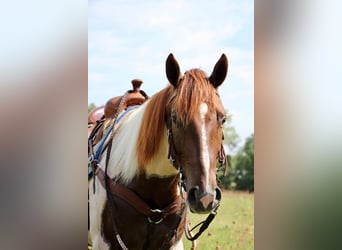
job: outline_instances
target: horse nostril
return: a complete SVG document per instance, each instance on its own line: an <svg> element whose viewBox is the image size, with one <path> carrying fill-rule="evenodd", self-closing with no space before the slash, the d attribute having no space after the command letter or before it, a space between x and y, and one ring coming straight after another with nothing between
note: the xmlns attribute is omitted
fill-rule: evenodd
<svg viewBox="0 0 342 250"><path fill-rule="evenodd" d="M197 186L196 186L192 188L191 187L187 194L187 199L189 203L191 212L200 213L207 213L209 212L219 204L222 196L222 194L221 190L217 187L211 192L201 191L201 189Z"/></svg>
<svg viewBox="0 0 342 250"><path fill-rule="evenodd" d="M221 201L222 195L222 190L221 192L220 188L216 187L215 190L215 203L219 203Z"/></svg>
<svg viewBox="0 0 342 250"><path fill-rule="evenodd" d="M188 200L190 204L195 204L197 199L198 198L196 198L198 194L197 193L199 189L196 185L195 187L191 188L188 192L187 194L188 196Z"/></svg>

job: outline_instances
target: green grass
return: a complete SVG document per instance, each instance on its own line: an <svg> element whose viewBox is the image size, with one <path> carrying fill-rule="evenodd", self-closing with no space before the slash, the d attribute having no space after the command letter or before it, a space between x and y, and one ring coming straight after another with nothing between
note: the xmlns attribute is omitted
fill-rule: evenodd
<svg viewBox="0 0 342 250"><path fill-rule="evenodd" d="M254 194L251 193L224 191L220 206L217 215L208 228L198 239L198 250L250 250L254 249ZM190 213L191 225L195 225L206 218L206 215L199 215ZM191 242L184 237L183 241L185 250L191 249Z"/></svg>

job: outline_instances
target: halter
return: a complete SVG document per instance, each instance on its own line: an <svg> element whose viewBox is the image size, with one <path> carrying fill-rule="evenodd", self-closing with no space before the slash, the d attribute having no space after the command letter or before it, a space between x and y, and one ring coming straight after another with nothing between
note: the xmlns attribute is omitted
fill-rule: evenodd
<svg viewBox="0 0 342 250"><path fill-rule="evenodd" d="M173 166L179 171L180 171L181 175L185 181L183 172L183 168L178 160L178 154L175 147L173 138L172 127L172 115L169 115L165 120L166 125L167 129L168 144L169 146L168 154L168 158ZM224 147L223 145L224 135L222 132L222 141L219 152L218 151L217 159L220 165L219 170L221 167L225 167L224 176L226 176L228 169L228 161L227 161Z"/></svg>
<svg viewBox="0 0 342 250"><path fill-rule="evenodd" d="M169 148L168 154L168 158L173 166L179 171L179 187L182 198L184 197L183 192L183 188L186 192L186 177L184 174L184 169L181 165L178 159L178 154L175 147L173 138L172 127L172 115L169 115L166 121L167 133ZM215 217L220 203L217 204L212 210L206 219L199 223L191 229L189 229L189 211L188 204L186 201L185 224L185 234L187 239L191 241L195 241L208 227ZM224 150L223 143L221 143L221 147L218 153L218 161L221 166L225 165L225 176L227 171L228 163L226 159L226 155ZM192 237L191 232L200 226L200 230ZM222 134L222 141L224 139Z"/></svg>

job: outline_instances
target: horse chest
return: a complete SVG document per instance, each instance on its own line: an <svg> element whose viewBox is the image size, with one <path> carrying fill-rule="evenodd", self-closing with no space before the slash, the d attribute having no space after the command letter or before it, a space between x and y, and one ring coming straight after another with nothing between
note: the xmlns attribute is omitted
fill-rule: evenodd
<svg viewBox="0 0 342 250"><path fill-rule="evenodd" d="M173 230L178 214L168 216L159 224L150 223L146 217L137 211L131 206L124 201L117 198L114 205L115 213L113 218L108 201L106 203L102 215L102 233L105 241L109 243L111 249L122 249L118 243L117 238L116 240L112 219L113 219L121 238L129 250L130 249L160 249L162 245L164 249L169 249L176 242L180 240L184 230L184 216L177 229L176 237L172 237L172 241L163 243L167 240L170 233L174 234Z"/></svg>

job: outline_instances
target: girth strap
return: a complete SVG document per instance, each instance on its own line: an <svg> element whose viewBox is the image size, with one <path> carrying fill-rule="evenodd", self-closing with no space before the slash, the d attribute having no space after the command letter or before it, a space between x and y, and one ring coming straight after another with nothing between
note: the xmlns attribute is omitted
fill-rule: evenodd
<svg viewBox="0 0 342 250"><path fill-rule="evenodd" d="M149 222L155 224L159 224L165 217L169 215L174 214L180 211L182 201L180 196L176 199L170 204L162 210L157 209L153 209L135 193L126 187L121 184L114 181L109 178L101 168L97 168L96 172L95 172L102 186L106 189L106 178L108 178L108 186L111 193L121 199L125 201L129 204L139 212L147 217Z"/></svg>

